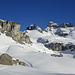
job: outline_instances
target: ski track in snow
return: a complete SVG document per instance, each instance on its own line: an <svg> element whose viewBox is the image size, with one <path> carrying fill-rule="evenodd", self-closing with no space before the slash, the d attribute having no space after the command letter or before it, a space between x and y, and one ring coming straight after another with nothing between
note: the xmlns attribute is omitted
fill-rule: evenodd
<svg viewBox="0 0 75 75"><path fill-rule="evenodd" d="M29 62L25 60L25 62L28 67L32 67L33 69L33 65Z"/></svg>

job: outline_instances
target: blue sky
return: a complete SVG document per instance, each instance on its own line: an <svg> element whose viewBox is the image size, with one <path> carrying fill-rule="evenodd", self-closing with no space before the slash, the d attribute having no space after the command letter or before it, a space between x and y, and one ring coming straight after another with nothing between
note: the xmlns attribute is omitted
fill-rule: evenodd
<svg viewBox="0 0 75 75"><path fill-rule="evenodd" d="M17 22L21 24L21 31L24 31L26 28L27 27L31 24L36 24L42 28L43 30L46 26L47 28L47 25L49 21L53 21L59 24L66 22L70 23L74 23L75 25L75 0L0 0L0 19L9 20Z"/></svg>

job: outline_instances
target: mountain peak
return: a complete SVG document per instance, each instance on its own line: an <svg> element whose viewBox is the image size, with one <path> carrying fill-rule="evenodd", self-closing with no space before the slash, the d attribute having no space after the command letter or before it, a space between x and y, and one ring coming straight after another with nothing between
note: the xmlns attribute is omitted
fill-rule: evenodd
<svg viewBox="0 0 75 75"><path fill-rule="evenodd" d="M35 24L31 24L30 26L25 29L28 30L39 30L37 31L42 32L42 29L38 26Z"/></svg>

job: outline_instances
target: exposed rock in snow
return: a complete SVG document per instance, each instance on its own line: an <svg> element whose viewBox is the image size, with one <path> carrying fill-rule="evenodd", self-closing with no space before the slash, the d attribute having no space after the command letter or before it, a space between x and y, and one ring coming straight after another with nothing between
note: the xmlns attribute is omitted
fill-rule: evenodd
<svg viewBox="0 0 75 75"><path fill-rule="evenodd" d="M46 47L53 50L53 51L57 51L66 50L66 47L62 44L64 43L48 43L50 44L45 44Z"/></svg>
<svg viewBox="0 0 75 75"><path fill-rule="evenodd" d="M63 23L62 25L64 28L67 27L75 27L72 23Z"/></svg>
<svg viewBox="0 0 75 75"><path fill-rule="evenodd" d="M20 24L15 22L9 21L4 21L6 22L1 21L0 25L2 28L1 27L1 32L6 34L6 35L11 37L16 41L22 44L27 43L32 43L29 37L30 36L28 36L24 33L20 31Z"/></svg>
<svg viewBox="0 0 75 75"><path fill-rule="evenodd" d="M44 43L42 44L47 43L49 42L48 39L38 38L37 41L39 43Z"/></svg>
<svg viewBox="0 0 75 75"><path fill-rule="evenodd" d="M7 65L13 65L12 61L12 57L7 54L2 54L0 57L0 64Z"/></svg>
<svg viewBox="0 0 75 75"><path fill-rule="evenodd" d="M46 32L51 31L51 27L47 27L45 30Z"/></svg>
<svg viewBox="0 0 75 75"><path fill-rule="evenodd" d="M59 27L59 25L58 24L51 21L51 22L48 23L48 27Z"/></svg>
<svg viewBox="0 0 75 75"><path fill-rule="evenodd" d="M26 30L37 30L42 33L42 29L38 26L36 24L32 24L28 27L27 28Z"/></svg>
<svg viewBox="0 0 75 75"><path fill-rule="evenodd" d="M23 62L21 61L18 60L20 59L13 60L11 56L7 54L2 54L0 57L0 64L5 65L18 65L16 64L20 65L25 66L27 65Z"/></svg>

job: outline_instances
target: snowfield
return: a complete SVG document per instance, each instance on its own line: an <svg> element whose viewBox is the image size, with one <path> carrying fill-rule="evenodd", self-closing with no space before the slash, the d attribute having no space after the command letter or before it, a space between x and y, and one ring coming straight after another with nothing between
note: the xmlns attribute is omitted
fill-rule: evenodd
<svg viewBox="0 0 75 75"><path fill-rule="evenodd" d="M31 30L33 31L27 31L27 33L26 33L30 38L33 43L34 44L27 44L23 45L16 42L11 38L6 36L3 34L0 35L0 56L2 53L6 53L12 56L14 60L15 59L19 59L23 61L28 65L26 66L22 66L16 65L10 66L4 65L0 65L0 75L75 75L75 52L72 52L68 50L66 51L61 52L63 55L63 57L55 57L50 55L57 53L56 52L52 52L54 51L48 49L41 43L37 43L38 38L40 38L40 37L45 39L49 39L51 43L52 42L62 42L66 44L67 43L71 42L75 44L75 40L72 38L67 37L63 38L65 37L59 37L61 36L54 35L49 32L47 32L47 33L43 31L43 33L41 33L35 30Z"/></svg>

